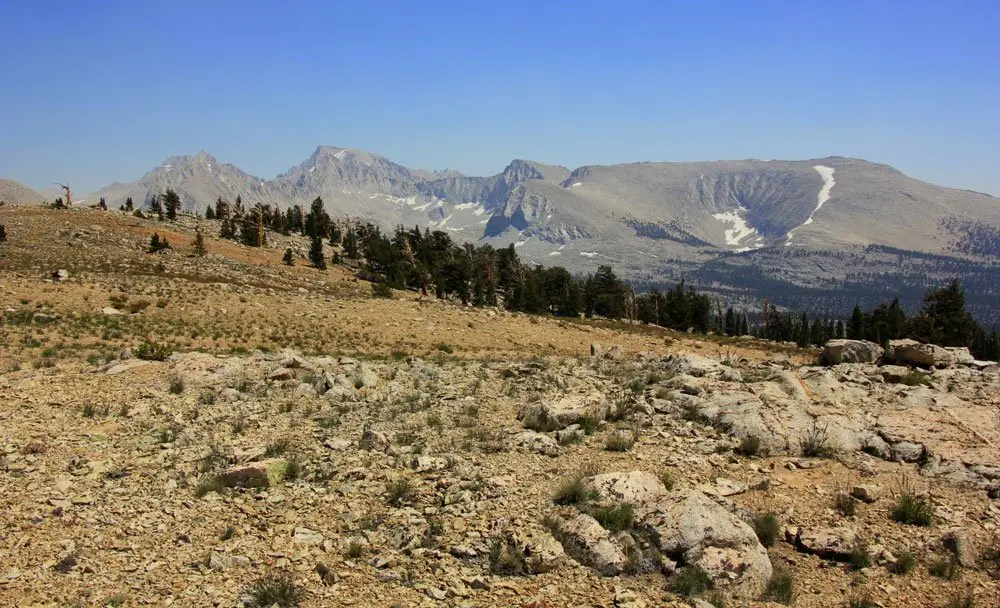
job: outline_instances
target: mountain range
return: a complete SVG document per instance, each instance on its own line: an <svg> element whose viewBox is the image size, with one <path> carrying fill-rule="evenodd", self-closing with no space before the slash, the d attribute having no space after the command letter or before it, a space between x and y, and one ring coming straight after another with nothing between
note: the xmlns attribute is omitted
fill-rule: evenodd
<svg viewBox="0 0 1000 608"><path fill-rule="evenodd" d="M321 196L331 215L366 218L387 227L419 225L449 232L455 240L516 246L522 259L586 272L606 263L639 285L671 282L683 278L733 298L760 298L768 287L777 299L815 310L838 310L855 300L873 302L892 290L918 289L950 273L974 283L972 300L997 296L994 290L976 291L1000 262L1000 199L982 193L941 187L911 178L887 165L837 156L807 160L746 160L672 163L652 162L570 168L525 160L513 160L499 173L481 178L456 172L411 169L374 153L320 145L306 160L270 180L253 176L208 154L171 157L135 182L112 184L86 198L105 197L112 207L130 196L138 204L171 188L178 192L187 211L200 211L219 197L275 205L307 204Z"/></svg>

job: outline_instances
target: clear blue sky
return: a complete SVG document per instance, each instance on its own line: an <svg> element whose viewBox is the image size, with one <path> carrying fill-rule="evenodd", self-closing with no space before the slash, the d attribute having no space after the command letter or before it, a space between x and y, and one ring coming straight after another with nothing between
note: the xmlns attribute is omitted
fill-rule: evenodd
<svg viewBox="0 0 1000 608"><path fill-rule="evenodd" d="M752 157L794 159L838 154L885 162L923 180L1000 194L1000 2L889 2L712 1L592 2L455 1L348 2L0 0L0 175L40 188L68 179L81 194L111 182L135 180L170 155L206 152L267 179L304 160L319 143L366 149L413 167L459 170L471 174L494 174L515 157L570 166L648 160L702 160Z"/></svg>

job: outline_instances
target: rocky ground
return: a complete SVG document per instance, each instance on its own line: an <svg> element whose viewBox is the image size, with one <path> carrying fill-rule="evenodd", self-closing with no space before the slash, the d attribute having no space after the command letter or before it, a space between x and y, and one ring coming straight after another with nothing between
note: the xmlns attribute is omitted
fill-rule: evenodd
<svg viewBox="0 0 1000 608"><path fill-rule="evenodd" d="M998 542L1000 372L997 366L953 357L917 366L860 362L818 366L819 353L755 342L708 339L629 325L568 322L457 307L398 293L395 300L377 300L345 270L281 266L283 246L253 251L211 239L207 258L188 257L193 219L169 226L110 213L3 209L9 239L0 248L0 595L11 606L251 605L262 577L282 577L302 593L301 606L653 606L793 604L797 606L993 606L1000 602ZM169 255L149 255L141 251L154 229L176 244Z"/></svg>

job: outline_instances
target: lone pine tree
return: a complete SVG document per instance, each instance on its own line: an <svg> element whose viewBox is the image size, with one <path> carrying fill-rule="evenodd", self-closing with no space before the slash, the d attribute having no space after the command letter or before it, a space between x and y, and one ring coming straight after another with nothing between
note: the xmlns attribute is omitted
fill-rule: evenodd
<svg viewBox="0 0 1000 608"><path fill-rule="evenodd" d="M322 239L318 236L313 236L311 242L309 253L309 258L314 267L321 270L325 270L327 266L323 251L323 244Z"/></svg>
<svg viewBox="0 0 1000 608"><path fill-rule="evenodd" d="M195 238L194 245L195 252L198 257L203 257L207 254L207 250L206 245L204 240L204 236L200 224L196 229L196 234Z"/></svg>
<svg viewBox="0 0 1000 608"><path fill-rule="evenodd" d="M289 246L288 248L286 248L282 259L284 264L291 266L294 265L294 259L292 250Z"/></svg>

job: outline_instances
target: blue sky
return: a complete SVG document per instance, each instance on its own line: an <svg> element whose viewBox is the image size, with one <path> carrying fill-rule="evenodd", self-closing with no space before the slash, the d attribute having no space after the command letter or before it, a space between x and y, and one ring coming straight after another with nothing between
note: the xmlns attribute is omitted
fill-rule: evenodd
<svg viewBox="0 0 1000 608"><path fill-rule="evenodd" d="M367 149L409 166L490 175L515 157L569 166L649 160L704 160L754 157L792 159L845 155L888 163L921 180L1000 194L1000 2L699 2L588 2L440 2L100 1L0 1L0 175L40 188L68 179L77 192L88 192L115 180L132 181L171 155L206 152L267 179L304 160L320 144Z"/></svg>

